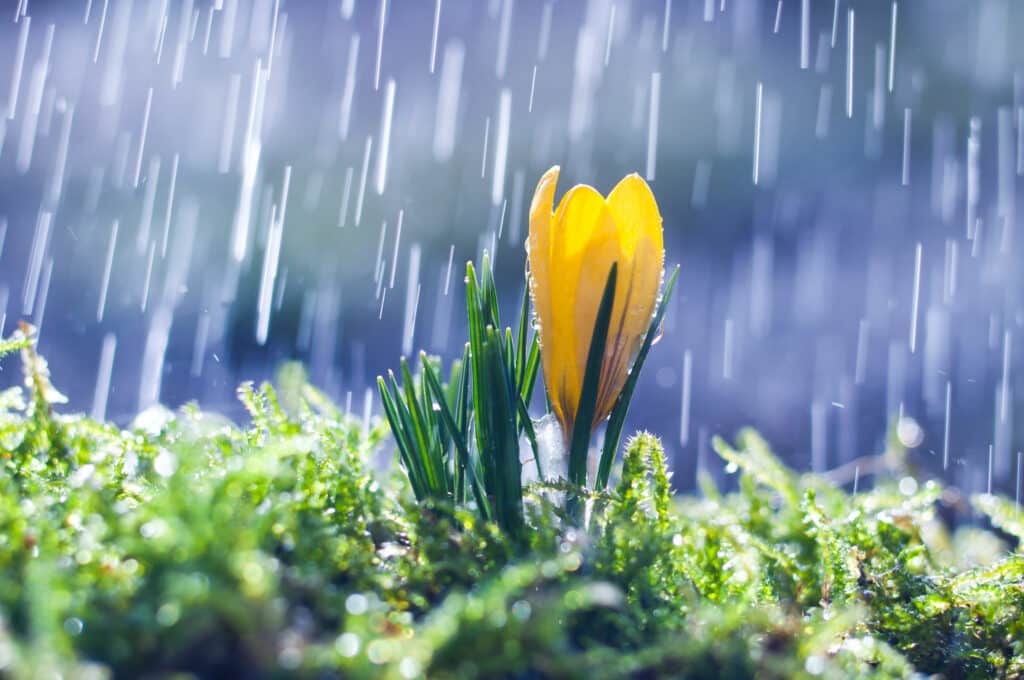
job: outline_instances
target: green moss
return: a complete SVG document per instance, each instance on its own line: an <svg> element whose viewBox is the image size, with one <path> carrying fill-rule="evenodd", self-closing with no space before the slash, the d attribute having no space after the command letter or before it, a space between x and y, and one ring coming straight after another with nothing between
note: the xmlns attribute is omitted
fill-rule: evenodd
<svg viewBox="0 0 1024 680"><path fill-rule="evenodd" d="M379 422L367 431L306 382L300 367L282 370L278 387L245 385L238 391L252 418L244 428L193 407L145 412L127 430L62 413L43 360L21 345L27 387L0 394L0 674L18 678L58 672L67 677L136 677L144 673L190 672L202 676L429 677L906 677L916 672L980 678L1024 676L1024 557L1020 551L1019 510L1012 502L987 496L973 500L998 530L975 527L952 536L936 512L946 496L937 482L901 486L885 481L852 496L819 477L785 469L755 432L741 432L734 447L719 440L715 447L740 475L738 492L723 495L704 479L704 496L671 497L664 453L656 437L643 433L628 442L618 482L605 491L586 491L565 483L536 484L525 491L525 537L511 537L467 504L416 498L397 466L374 464L374 456L393 451ZM549 495L577 491L586 499L585 526L575 526Z"/></svg>

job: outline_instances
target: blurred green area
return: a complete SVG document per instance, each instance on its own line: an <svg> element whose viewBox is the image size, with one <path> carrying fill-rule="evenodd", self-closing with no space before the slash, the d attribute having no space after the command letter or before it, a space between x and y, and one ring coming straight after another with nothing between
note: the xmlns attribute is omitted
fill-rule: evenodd
<svg viewBox="0 0 1024 680"><path fill-rule="evenodd" d="M417 503L396 464L373 465L385 431L378 421L367 427L332 405L295 364L280 371L277 387L242 385L238 394L252 416L246 428L195 408L144 411L128 430L56 412L57 393L44 360L22 345L26 387L0 393L0 676L135 677L185 673L202 677L818 677L905 677L917 672L955 677L1021 677L1024 673L1024 532L1018 505L987 495L966 501L953 489L898 474L877 476L873 487L851 496L823 476L797 473L781 465L758 434L742 431L734 447L720 440L715 447L739 478L739 492L723 495L705 478L702 496L672 497L661 443L649 433L632 438L613 488L589 495L586 529L567 527L549 499L557 484L527 488L527 541L517 545L471 511L439 503ZM885 469L900 471L905 452L892 442ZM980 519L951 530L950 516Z"/></svg>

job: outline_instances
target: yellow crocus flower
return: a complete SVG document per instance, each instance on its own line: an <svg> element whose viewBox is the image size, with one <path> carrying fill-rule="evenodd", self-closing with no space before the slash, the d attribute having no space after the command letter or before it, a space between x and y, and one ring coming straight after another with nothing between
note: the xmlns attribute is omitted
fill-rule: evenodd
<svg viewBox="0 0 1024 680"><path fill-rule="evenodd" d="M621 180L606 198L590 186L576 185L563 196L556 210L552 206L560 167L554 166L541 177L532 199L527 247L531 282L530 289L539 326L543 370L547 392L566 439L570 438L575 423L589 349L602 296L612 264L617 262L617 283L605 351L601 366L597 403L591 430L609 416L650 324L657 300L663 272L664 253L662 221L654 196L646 182L635 172Z"/></svg>

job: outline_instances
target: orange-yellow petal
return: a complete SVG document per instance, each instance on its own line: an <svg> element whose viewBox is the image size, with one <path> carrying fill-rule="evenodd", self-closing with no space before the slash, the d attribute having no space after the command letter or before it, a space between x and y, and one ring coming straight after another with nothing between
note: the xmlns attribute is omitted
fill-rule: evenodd
<svg viewBox="0 0 1024 680"><path fill-rule="evenodd" d="M539 325L540 342L542 350L542 366L546 384L550 386L553 373L553 348L555 344L553 332L552 299L552 291L550 269L554 196L560 170L559 166L554 166L541 177L535 190L530 209L529 235L527 245L530 274L530 290L535 312ZM559 421L563 419L561 405L552 401Z"/></svg>
<svg viewBox="0 0 1024 680"><path fill-rule="evenodd" d="M560 204L554 219L551 256L551 289L553 322L552 373L545 375L551 400L561 405L563 426L568 433L575 421L586 360L585 352L581 355L579 348L582 341L588 347L594 319L607 273L607 267L602 275L602 284L595 292L590 284L590 273L599 269L600 265L587 259L588 252L601 251L615 241L614 221L603 196L589 186L579 185L569 191ZM579 338L581 332L585 332L587 340ZM589 327L582 324L589 317Z"/></svg>
<svg viewBox="0 0 1024 680"><path fill-rule="evenodd" d="M655 307L662 277L664 255L662 221L655 199L646 182L635 173L623 178L608 196L607 203L614 217L623 254L619 267L619 284L609 332L608 349L602 367L602 376L595 419L595 425L609 414L628 375L628 371L648 329Z"/></svg>

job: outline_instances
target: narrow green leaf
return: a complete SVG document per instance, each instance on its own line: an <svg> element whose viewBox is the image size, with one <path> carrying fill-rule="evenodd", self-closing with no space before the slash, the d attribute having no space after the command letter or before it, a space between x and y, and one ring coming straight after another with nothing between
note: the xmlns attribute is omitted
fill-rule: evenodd
<svg viewBox="0 0 1024 680"><path fill-rule="evenodd" d="M604 357L614 300L617 275L617 263L612 263L596 317L586 363L582 387L570 444L568 471L570 482L579 486L586 486L587 457L600 380L601 365Z"/></svg>
<svg viewBox="0 0 1024 680"><path fill-rule="evenodd" d="M447 403L444 399L444 391L437 377L432 368L424 363L423 370L424 383L438 400L438 414L452 438L458 457L456 468L469 475L471 489L478 505L486 517L491 515L482 482L479 478L477 471L472 468L470 452L463 436Z"/></svg>
<svg viewBox="0 0 1024 680"><path fill-rule="evenodd" d="M378 387L386 417L393 433L406 474L417 500L422 500L425 496L420 477L412 457L412 446L395 403L395 399L383 378L378 375Z"/></svg>
<svg viewBox="0 0 1024 680"><path fill-rule="evenodd" d="M638 381L639 375L651 347L660 330L661 325L678 276L679 267L676 266L666 283L664 292L644 338L643 342L620 394L612 410L605 433L605 438L598 469L595 489L600 490L606 488L615 456L617 452L630 401Z"/></svg>

